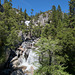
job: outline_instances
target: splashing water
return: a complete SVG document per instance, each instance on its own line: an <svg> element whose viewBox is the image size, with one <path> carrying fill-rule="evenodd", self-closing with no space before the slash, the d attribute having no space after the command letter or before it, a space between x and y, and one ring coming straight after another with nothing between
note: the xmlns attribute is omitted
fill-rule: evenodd
<svg viewBox="0 0 75 75"><path fill-rule="evenodd" d="M34 70L37 70L39 66L39 62L38 58L39 58L38 54L35 53L37 52L35 52L31 49L27 49L29 53L28 58L26 60L25 56L24 56L26 51L24 51L22 55L19 59L20 65L18 67L24 66L28 67L24 70L27 71L31 71L31 67L33 67ZM23 48L27 46L24 46L27 44L23 43ZM32 44L32 46L33 46L33 45ZM35 50L36 50L36 49L35 48Z"/></svg>

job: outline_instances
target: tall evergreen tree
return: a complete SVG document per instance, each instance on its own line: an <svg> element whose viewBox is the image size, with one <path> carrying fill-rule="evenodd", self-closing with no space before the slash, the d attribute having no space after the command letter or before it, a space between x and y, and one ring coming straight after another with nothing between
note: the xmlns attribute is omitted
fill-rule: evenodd
<svg viewBox="0 0 75 75"><path fill-rule="evenodd" d="M20 8L20 12L22 12L22 8Z"/></svg>
<svg viewBox="0 0 75 75"><path fill-rule="evenodd" d="M75 17L75 0L70 0L69 3L70 15L70 16Z"/></svg>
<svg viewBox="0 0 75 75"><path fill-rule="evenodd" d="M12 6L12 2L11 4L12 0L9 0L10 5Z"/></svg>
<svg viewBox="0 0 75 75"><path fill-rule="evenodd" d="M31 14L33 14L33 11L35 10L31 9Z"/></svg>
<svg viewBox="0 0 75 75"><path fill-rule="evenodd" d="M57 15L56 8L53 4L52 9L52 23L56 29L57 26Z"/></svg>
<svg viewBox="0 0 75 75"><path fill-rule="evenodd" d="M35 10L31 9L31 19L33 16L33 11Z"/></svg>
<svg viewBox="0 0 75 75"><path fill-rule="evenodd" d="M35 10L31 9L31 18L30 29L29 27L30 31L30 37L32 37L32 23L33 11Z"/></svg>
<svg viewBox="0 0 75 75"><path fill-rule="evenodd" d="M24 15L26 21L27 15L26 10L25 8Z"/></svg>
<svg viewBox="0 0 75 75"><path fill-rule="evenodd" d="M70 16L70 23L69 27L72 28L74 28L75 26L75 0L70 0L69 3Z"/></svg>
<svg viewBox="0 0 75 75"><path fill-rule="evenodd" d="M57 12L58 20L61 19L62 21L62 13L60 5L58 5Z"/></svg>

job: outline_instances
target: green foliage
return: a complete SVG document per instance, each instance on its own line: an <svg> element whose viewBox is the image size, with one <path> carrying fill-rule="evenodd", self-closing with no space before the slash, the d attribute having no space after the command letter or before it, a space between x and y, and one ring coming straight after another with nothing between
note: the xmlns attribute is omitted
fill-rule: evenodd
<svg viewBox="0 0 75 75"><path fill-rule="evenodd" d="M33 11L35 10L31 9L31 14L33 14Z"/></svg>
<svg viewBox="0 0 75 75"><path fill-rule="evenodd" d="M65 57L66 60L66 64L65 65L69 66L67 67L67 71L69 71L69 72L74 74L75 73L75 67L74 67L74 64L75 64L75 59L74 58L75 57L74 54L75 54L74 48L75 49L74 43L75 44L75 36L74 35L75 35L75 33L74 33L74 29L70 29L69 27L67 30L66 29L63 29L62 31L58 33L58 38L63 40L60 40L60 43L63 46L63 54L68 56L68 59ZM69 60L68 60L69 59Z"/></svg>
<svg viewBox="0 0 75 75"><path fill-rule="evenodd" d="M26 12L27 11L26 8L23 14L25 19L26 20L30 20L30 18Z"/></svg>
<svg viewBox="0 0 75 75"><path fill-rule="evenodd" d="M57 26L57 13L56 8L53 4L52 9L52 23L56 29Z"/></svg>
<svg viewBox="0 0 75 75"><path fill-rule="evenodd" d="M20 31L21 31L28 34L30 31L30 36L39 37L41 37L36 46L38 46L38 50L36 51L39 56L39 62L41 65L37 71L35 71L35 75L70 75L70 74L74 75L75 73L75 2L74 0L70 0L69 3L70 8L70 12L69 17L66 13L62 13L60 5L58 5L57 11L56 8L53 4L52 9L52 13L49 15L48 24L44 25L46 26L41 26L39 22L38 25L38 26L33 25L32 20L34 17L35 21L38 20L40 14L44 14L44 17L46 17L46 14L42 12L39 13L34 16L32 15L34 10L32 8L31 11L31 22L29 26L26 26L24 23L24 19L26 20L30 20L30 18L26 12L26 8L23 14L22 9L21 7L20 11L12 8L11 0L9 0L9 2L6 0L4 0L4 5L3 3L4 11L5 12L0 12L0 63L2 63L4 62L6 58L5 59L6 55L5 52L8 47L9 51L11 49L15 49L18 43L22 42L22 38L18 36L19 32ZM17 14L16 15L16 10L19 13Z"/></svg>
<svg viewBox="0 0 75 75"><path fill-rule="evenodd" d="M74 23L75 25L75 21L74 18L75 20L74 14L75 16L74 11L74 2L75 2L74 0L70 0L70 8L73 8L71 9L70 9L70 13L69 17L66 13L63 14L59 5L56 11L56 7L54 5L52 8L52 13L50 17L49 16L49 21L51 20L52 22L51 23L49 22L42 28L42 32L41 37L37 45L40 48L37 51L37 52L39 55L39 63L41 64L40 68L36 71L35 70L35 75L74 75L75 73L75 64L74 66L75 62L75 28Z"/></svg>
<svg viewBox="0 0 75 75"><path fill-rule="evenodd" d="M60 5L58 5L57 12L58 20L61 19L62 21L62 13Z"/></svg>
<svg viewBox="0 0 75 75"><path fill-rule="evenodd" d="M75 17L75 0L70 0L69 3L70 15L70 16Z"/></svg>
<svg viewBox="0 0 75 75"><path fill-rule="evenodd" d="M68 73L64 71L67 67L65 67L63 66L65 62L65 60L63 56L62 55L62 49L63 47L59 44L60 40L59 39L53 40L50 38L46 39L48 38L41 38L37 44L39 46L39 50L38 48L37 52L39 55L39 61L41 65L39 69L36 71L34 72L37 72L33 75L70 75Z"/></svg>
<svg viewBox="0 0 75 75"><path fill-rule="evenodd" d="M47 16L45 15L47 14L43 13L43 18Z"/></svg>
<svg viewBox="0 0 75 75"><path fill-rule="evenodd" d="M22 12L22 8L20 8L20 12Z"/></svg>
<svg viewBox="0 0 75 75"><path fill-rule="evenodd" d="M39 22L38 26L33 26L32 30L33 28L32 35L32 36L36 37L40 37L41 35L42 25L41 27Z"/></svg>
<svg viewBox="0 0 75 75"><path fill-rule="evenodd" d="M23 23L20 22L22 21L24 17L23 17L22 13L16 14L16 12L12 7L10 4L10 2L8 2L3 5L4 9L4 12L0 12L0 63L4 62L6 58L5 59L6 55L5 53L8 47L9 50L12 49L14 50L19 43L22 42L22 38L18 36L20 30L21 31L25 30L25 28L26 28Z"/></svg>
<svg viewBox="0 0 75 75"><path fill-rule="evenodd" d="M42 34L41 35L47 38L50 37L54 39L57 33L56 30L57 29L53 26L55 25L50 24L46 24L42 31Z"/></svg>
<svg viewBox="0 0 75 75"><path fill-rule="evenodd" d="M70 15L69 14L70 19L70 23L69 21L70 24L69 27L72 28L74 28L75 26L75 0L70 0L69 3Z"/></svg>

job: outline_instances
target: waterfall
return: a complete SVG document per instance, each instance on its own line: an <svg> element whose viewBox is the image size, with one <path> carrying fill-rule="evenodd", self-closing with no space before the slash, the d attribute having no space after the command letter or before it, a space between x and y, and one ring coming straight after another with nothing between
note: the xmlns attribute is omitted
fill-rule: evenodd
<svg viewBox="0 0 75 75"><path fill-rule="evenodd" d="M21 56L18 58L19 64L18 67L21 67L21 66L26 66L27 68L24 70L24 73L25 71L31 72L31 69L33 68L33 70L37 70L39 66L39 60L38 60L39 57L38 54L36 54L36 52L32 48L35 48L36 51L36 49L33 44L34 44L34 41L33 42L24 42L22 43L22 47L24 50ZM31 47L31 48L30 47ZM26 57L27 56L27 57Z"/></svg>

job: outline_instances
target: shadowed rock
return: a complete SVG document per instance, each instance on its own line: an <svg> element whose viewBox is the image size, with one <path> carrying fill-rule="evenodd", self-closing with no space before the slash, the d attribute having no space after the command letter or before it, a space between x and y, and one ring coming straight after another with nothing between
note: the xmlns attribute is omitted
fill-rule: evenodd
<svg viewBox="0 0 75 75"><path fill-rule="evenodd" d="M20 69L18 70L17 70L11 73L11 75L24 75L23 71Z"/></svg>

